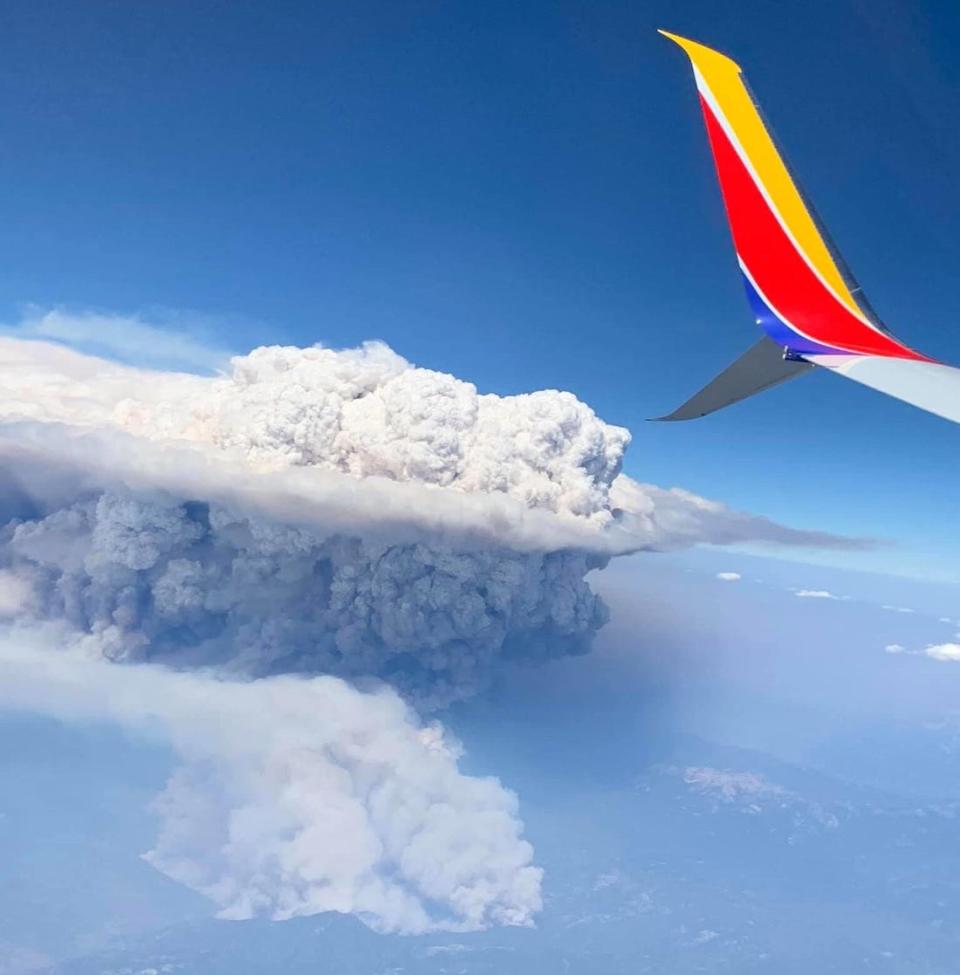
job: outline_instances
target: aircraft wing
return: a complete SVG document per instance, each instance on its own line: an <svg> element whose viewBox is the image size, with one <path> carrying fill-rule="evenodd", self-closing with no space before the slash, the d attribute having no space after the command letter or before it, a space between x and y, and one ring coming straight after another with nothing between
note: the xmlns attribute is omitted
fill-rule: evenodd
<svg viewBox="0 0 960 975"><path fill-rule="evenodd" d="M956 423L960 423L960 369L942 363L926 360L911 360L892 357L860 355L809 355L806 360L840 375Z"/></svg>
<svg viewBox="0 0 960 975"><path fill-rule="evenodd" d="M684 50L692 62L698 94L745 289L756 323L782 351L785 362L805 361L861 383L960 423L960 371L936 362L899 341L876 316L858 283L854 279L779 150L738 65L725 55L688 39L660 31ZM797 373L781 376L771 358L752 357L748 351L735 365L747 365L729 376L730 369L667 419L685 419L711 412L686 409L699 395L714 403L708 392L725 376L723 406L759 392Z"/></svg>

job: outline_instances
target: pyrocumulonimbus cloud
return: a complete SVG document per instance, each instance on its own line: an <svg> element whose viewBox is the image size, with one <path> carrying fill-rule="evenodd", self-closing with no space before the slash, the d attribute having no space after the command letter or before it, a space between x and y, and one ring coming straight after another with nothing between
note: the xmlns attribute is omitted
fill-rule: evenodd
<svg viewBox="0 0 960 975"><path fill-rule="evenodd" d="M414 367L379 342L351 350L263 348L233 360L231 374L212 377L138 370L44 343L0 338L0 618L13 623L1 661L8 687L29 686L35 708L66 717L78 710L69 687L108 686L133 704L118 711L106 693L94 694L104 719L136 725L135 709L157 710L158 694L173 702L160 714L187 761L160 799L161 837L149 860L160 870L210 896L226 915L286 917L323 910L350 911L383 930L528 922L538 908L540 875L532 865L513 797L496 782L462 777L441 733L420 728L408 706L432 710L481 690L504 659L533 660L585 650L607 614L585 576L621 552L737 542L853 547L866 543L782 526L682 491L638 484L619 473L630 434L604 422L570 393L547 391L508 397L485 395L453 376ZM223 734L189 716L192 695L209 694L225 721ZM261 710L259 743L240 744L228 729L243 709ZM338 858L329 850L329 828L356 833L358 846ZM400 692L361 693L343 680L383 681ZM47 700L41 690L44 666L57 694ZM386 751L361 747L375 728ZM60 657L48 648L52 626L64 648ZM272 782L296 783L273 802ZM428 753L429 783L413 774ZM179 675L156 666L115 668L118 662L173 666ZM16 643L32 644L39 672ZM408 827L418 816L428 825L423 836ZM300 748L303 737L317 736L323 746ZM343 720L310 715L332 708Z"/></svg>

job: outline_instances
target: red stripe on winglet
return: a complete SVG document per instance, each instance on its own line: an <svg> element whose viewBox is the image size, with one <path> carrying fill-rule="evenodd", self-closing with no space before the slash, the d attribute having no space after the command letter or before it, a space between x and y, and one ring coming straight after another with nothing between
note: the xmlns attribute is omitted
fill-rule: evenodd
<svg viewBox="0 0 960 975"><path fill-rule="evenodd" d="M702 95L700 99L730 225L737 251L764 295L785 319L817 342L858 353L930 361L892 338L864 324L825 287L789 238Z"/></svg>

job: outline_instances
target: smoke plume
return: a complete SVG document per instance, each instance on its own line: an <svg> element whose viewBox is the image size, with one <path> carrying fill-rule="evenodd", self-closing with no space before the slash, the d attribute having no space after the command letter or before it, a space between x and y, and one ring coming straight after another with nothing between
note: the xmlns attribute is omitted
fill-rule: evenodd
<svg viewBox="0 0 960 975"><path fill-rule="evenodd" d="M149 859L159 870L212 898L225 917L288 916L331 910L355 913L377 929L408 931L529 922L540 904L540 876L521 831L514 797L493 780L468 779L456 769L456 746L415 715L482 690L505 659L534 661L585 650L608 614L586 578L618 553L745 541L839 547L865 544L817 532L797 531L684 492L638 484L619 473L630 434L603 421L570 393L547 391L508 397L480 394L471 383L411 365L379 342L351 350L263 348L232 360L231 373L210 377L131 368L41 342L0 338L0 624L0 703L72 720L105 719L139 732L160 727L184 759L157 805L163 828Z"/></svg>
<svg viewBox="0 0 960 975"><path fill-rule="evenodd" d="M515 797L494 779L463 776L457 769L459 746L436 724L423 725L392 690L363 693L336 677L278 678L242 683L150 666L120 667L84 655L75 645L64 648L62 631L0 631L0 706L75 722L108 721L135 733L153 735L171 743L182 760L154 805L162 826L156 844L144 857L160 871L210 897L224 919L241 919L261 915L283 919L326 911L356 914L377 930L415 933L431 930L472 930L491 924L528 924L540 905L541 870L531 865L532 847L522 838Z"/></svg>

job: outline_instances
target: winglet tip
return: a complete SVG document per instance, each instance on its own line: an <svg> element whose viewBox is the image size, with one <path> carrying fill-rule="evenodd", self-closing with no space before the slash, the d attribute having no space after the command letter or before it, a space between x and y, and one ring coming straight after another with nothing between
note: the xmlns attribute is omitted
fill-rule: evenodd
<svg viewBox="0 0 960 975"><path fill-rule="evenodd" d="M680 35L664 29L658 28L657 32L664 37L672 41L682 47L686 44L696 43Z"/></svg>
<svg viewBox="0 0 960 975"><path fill-rule="evenodd" d="M664 29L658 28L657 33L685 49L685 45L691 42L681 36Z"/></svg>
<svg viewBox="0 0 960 975"><path fill-rule="evenodd" d="M734 69L738 73L742 72L740 66L732 59L723 53L698 42L663 29L658 28L656 32L675 43L682 48L696 67L702 68L706 62L711 62L717 67L723 66Z"/></svg>

